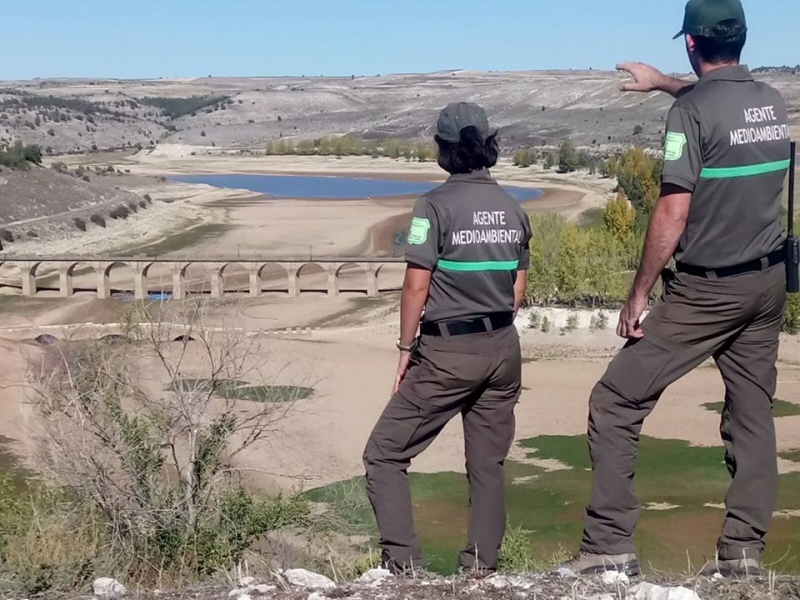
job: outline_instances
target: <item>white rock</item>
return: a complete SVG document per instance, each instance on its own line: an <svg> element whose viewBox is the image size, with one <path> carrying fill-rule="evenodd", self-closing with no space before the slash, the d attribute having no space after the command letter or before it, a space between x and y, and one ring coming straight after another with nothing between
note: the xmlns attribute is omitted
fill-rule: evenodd
<svg viewBox="0 0 800 600"><path fill-rule="evenodd" d="M668 590L667 600L701 600L700 598L694 591L684 587L675 587Z"/></svg>
<svg viewBox="0 0 800 600"><path fill-rule="evenodd" d="M110 578L100 578L94 581L93 587L94 595L99 598L110 599L118 599L126 595L127 591L123 585L114 579Z"/></svg>
<svg viewBox="0 0 800 600"><path fill-rule="evenodd" d="M575 572L568 568L562 567L555 572L563 578L572 578L570 579L578 578L578 576Z"/></svg>
<svg viewBox="0 0 800 600"><path fill-rule="evenodd" d="M239 596L238 600L251 600L251 596L248 594L246 593L240 596Z"/></svg>
<svg viewBox="0 0 800 600"><path fill-rule="evenodd" d="M660 586L644 582L631 589L631 593L634 600L667 600L668 598L669 590Z"/></svg>
<svg viewBox="0 0 800 600"><path fill-rule="evenodd" d="M308 571L304 569L291 569L284 572L283 575L289 584L299 587L303 587L309 589L326 589L335 588L336 584L330 579L322 575Z"/></svg>
<svg viewBox="0 0 800 600"><path fill-rule="evenodd" d="M626 574L616 571L607 571L603 573L602 579L603 583L607 585L624 584L628 584L630 580Z"/></svg>
<svg viewBox="0 0 800 600"><path fill-rule="evenodd" d="M712 577L713 580L720 580L724 579L724 577L721 573L717 572L718 573L714 573Z"/></svg>
<svg viewBox="0 0 800 600"><path fill-rule="evenodd" d="M615 597L610 594L604 594L602 595L596 595L589 598L588 600L617 600Z"/></svg>
<svg viewBox="0 0 800 600"><path fill-rule="evenodd" d="M648 583L643 583L631 589L631 593L634 600L700 600L699 596L692 590L682 587L666 588Z"/></svg>
<svg viewBox="0 0 800 600"><path fill-rule="evenodd" d="M385 580L385 579L394 577L392 573L389 570L380 568L376 568L368 571L358 578L357 583L366 584L376 583Z"/></svg>
<svg viewBox="0 0 800 600"><path fill-rule="evenodd" d="M307 600L327 600L329 599L325 596L316 592L314 592L309 595Z"/></svg>
<svg viewBox="0 0 800 600"><path fill-rule="evenodd" d="M252 577L242 577L239 583L242 588L246 588L252 586L256 583L256 578Z"/></svg>
<svg viewBox="0 0 800 600"><path fill-rule="evenodd" d="M262 595L266 595L271 593L277 590L276 586L270 585L262 584L256 586L253 588L255 592Z"/></svg>

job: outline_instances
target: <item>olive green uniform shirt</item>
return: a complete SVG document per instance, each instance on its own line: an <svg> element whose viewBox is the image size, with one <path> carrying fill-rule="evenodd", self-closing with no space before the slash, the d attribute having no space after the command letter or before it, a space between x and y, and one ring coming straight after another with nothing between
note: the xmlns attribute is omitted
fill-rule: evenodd
<svg viewBox="0 0 800 600"><path fill-rule="evenodd" d="M415 207L407 241L406 260L432 271L431 285L423 321L465 320L514 310L514 286L518 271L529 268L529 243L531 235L529 218L518 203L491 176L487 169L468 174L451 176L444 184L420 198Z"/></svg>
<svg viewBox="0 0 800 600"><path fill-rule="evenodd" d="M665 158L662 181L692 192L691 208L685 230L679 242L675 256L678 262L710 269L728 267L759 259L779 249L784 241L781 219L781 206L784 181L789 165L790 149L788 111L784 100L777 90L754 79L746 65L718 68L702 76L692 90L678 99L670 111L666 127Z"/></svg>

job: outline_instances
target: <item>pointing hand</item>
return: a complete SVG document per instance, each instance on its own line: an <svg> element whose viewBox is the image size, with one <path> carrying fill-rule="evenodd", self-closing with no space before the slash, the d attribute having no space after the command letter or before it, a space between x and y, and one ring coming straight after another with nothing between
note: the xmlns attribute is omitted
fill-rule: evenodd
<svg viewBox="0 0 800 600"><path fill-rule="evenodd" d="M627 72L634 78L634 82L624 84L620 87L621 91L645 92L660 91L665 76L658 70L648 64L637 62L622 62L616 66L617 70Z"/></svg>

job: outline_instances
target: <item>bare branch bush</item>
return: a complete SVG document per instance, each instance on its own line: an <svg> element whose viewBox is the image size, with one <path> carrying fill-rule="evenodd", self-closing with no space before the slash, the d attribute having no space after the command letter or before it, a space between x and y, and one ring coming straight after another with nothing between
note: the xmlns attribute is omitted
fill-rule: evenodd
<svg viewBox="0 0 800 600"><path fill-rule="evenodd" d="M274 435L293 403L314 393L312 388L285 385L293 371L268 355L260 336L210 322L209 308L202 299L154 306L137 305L126 313L121 335L109 341L76 343L48 347L30 371L31 400L37 423L38 464L46 476L94 505L107 525L106 540L119 558L117 567L136 580L182 581L213 575L237 563L256 538L267 531L303 523L308 515L308 503L297 497L259 500L246 490L234 460L239 454Z"/></svg>

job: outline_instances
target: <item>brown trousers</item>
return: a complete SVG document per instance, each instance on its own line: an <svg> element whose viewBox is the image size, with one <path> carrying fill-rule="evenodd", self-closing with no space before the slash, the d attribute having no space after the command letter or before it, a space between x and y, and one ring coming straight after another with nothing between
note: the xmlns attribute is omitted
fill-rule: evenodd
<svg viewBox="0 0 800 600"><path fill-rule="evenodd" d="M772 410L777 377L776 364L786 296L784 266L780 265L768 270L723 279L708 279L680 273L665 285L665 295L643 323L644 339L625 345L591 395L588 433L593 469L592 499L586 511L582 551L595 554L622 554L634 552L633 532L642 511L633 484L639 437L644 419L651 413L665 388L713 356L726 386L725 407L720 429L726 449L726 462L733 481L725 498L726 516L718 545L720 559L741 559L743 551L757 556L762 551L776 502L778 480L775 431Z"/></svg>
<svg viewBox="0 0 800 600"><path fill-rule="evenodd" d="M411 360L411 366L397 394L391 399L370 436L364 454L367 490L378 524L384 563L393 568L400 569L424 566L413 520L411 495L407 472L412 459L425 450L454 416L461 414L464 428L466 463L470 497L468 544L459 557L462 568L495 570L506 524L504 481L504 463L514 438L515 424L514 409L521 394L521 353L518 333L513 326L495 332L443 338L423 336Z"/></svg>

